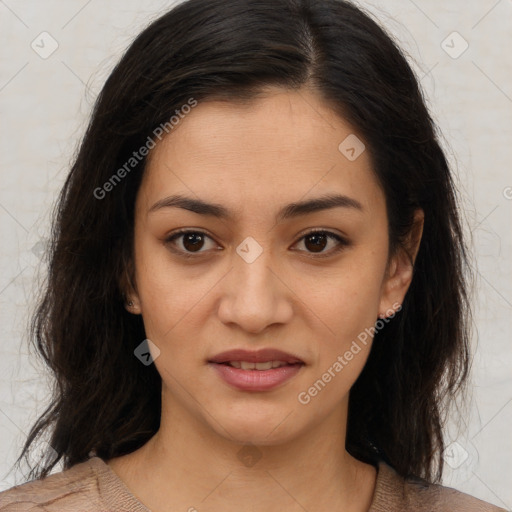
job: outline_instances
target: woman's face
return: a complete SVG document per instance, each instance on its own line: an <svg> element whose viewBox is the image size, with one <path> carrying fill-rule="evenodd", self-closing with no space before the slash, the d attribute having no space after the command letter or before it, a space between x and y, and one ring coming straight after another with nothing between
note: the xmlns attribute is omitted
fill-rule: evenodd
<svg viewBox="0 0 512 512"><path fill-rule="evenodd" d="M142 314L147 336L160 352L154 350L155 363L163 382L163 407L174 415L237 442L271 445L293 439L328 418L344 422L349 390L363 368L371 346L371 329L379 316L401 303L410 279L410 268L395 258L388 264L388 234L385 198L372 171L369 155L349 124L338 117L308 89L297 92L274 89L248 106L224 102L201 102L151 151L136 203L134 261L136 290L129 297L136 302L132 312ZM314 202L335 196L330 208ZM230 350L248 351L244 353L221 355ZM192 233L174 236L181 229ZM264 349L285 353L258 352Z"/></svg>

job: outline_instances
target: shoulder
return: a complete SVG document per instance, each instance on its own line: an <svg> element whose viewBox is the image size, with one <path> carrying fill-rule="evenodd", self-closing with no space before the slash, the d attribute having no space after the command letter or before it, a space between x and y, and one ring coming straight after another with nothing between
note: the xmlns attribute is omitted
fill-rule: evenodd
<svg viewBox="0 0 512 512"><path fill-rule="evenodd" d="M393 468L381 461L379 468L374 497L370 512L387 512L407 510L409 512L507 512L503 509L451 488L436 484L431 484L424 480L419 478L404 479L397 474Z"/></svg>
<svg viewBox="0 0 512 512"><path fill-rule="evenodd" d="M0 512L56 511L63 512L71 511L75 512L89 510L101 510L101 505L97 489L97 473L95 469L96 463L94 459L89 459L88 461L77 464L66 470L51 474L44 478L34 480L18 485L0 493Z"/></svg>

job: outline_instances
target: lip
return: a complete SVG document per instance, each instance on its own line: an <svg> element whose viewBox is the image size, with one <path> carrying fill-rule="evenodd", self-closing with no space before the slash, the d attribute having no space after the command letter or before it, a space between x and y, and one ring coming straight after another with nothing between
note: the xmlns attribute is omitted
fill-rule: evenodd
<svg viewBox="0 0 512 512"><path fill-rule="evenodd" d="M288 353L275 349L265 348L267 349L261 349L257 351L250 351L242 349L235 349L223 352L211 358L208 362L213 363L223 363L231 361L243 361L255 363L276 360L284 361L289 364L304 363L301 359Z"/></svg>
<svg viewBox="0 0 512 512"><path fill-rule="evenodd" d="M269 391L283 384L296 375L305 364L301 359L288 353L274 349L263 349L256 351L250 351L242 349L236 349L224 352L215 356L208 361L209 365L214 368L217 374L230 386L242 391ZM247 370L236 368L224 363L231 361L243 361L255 363L277 360L288 363L287 365L267 370Z"/></svg>
<svg viewBox="0 0 512 512"><path fill-rule="evenodd" d="M251 391L255 392L262 391L268 391L277 387L283 384L297 374L304 364L298 363L267 370L246 370L235 368L229 365L220 363L209 363L223 380L230 386L242 391Z"/></svg>

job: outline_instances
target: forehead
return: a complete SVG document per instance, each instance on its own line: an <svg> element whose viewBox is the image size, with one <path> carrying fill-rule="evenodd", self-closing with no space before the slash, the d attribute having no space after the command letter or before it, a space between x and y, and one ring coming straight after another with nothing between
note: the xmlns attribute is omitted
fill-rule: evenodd
<svg viewBox="0 0 512 512"><path fill-rule="evenodd" d="M340 117L314 93L308 90L291 91L271 88L262 96L247 104L223 101L209 101L200 103L181 119L171 132L150 152L141 188L143 192L141 201L149 208L151 203L167 194L178 192L223 202L230 201L234 209L245 208L249 203L263 207L270 202L297 201L308 194L317 195L335 192L353 196L364 205L371 207L383 197L372 169L368 152L363 150L355 159L349 159L344 151L344 141L360 143L355 149L359 152L365 146L353 127Z"/></svg>

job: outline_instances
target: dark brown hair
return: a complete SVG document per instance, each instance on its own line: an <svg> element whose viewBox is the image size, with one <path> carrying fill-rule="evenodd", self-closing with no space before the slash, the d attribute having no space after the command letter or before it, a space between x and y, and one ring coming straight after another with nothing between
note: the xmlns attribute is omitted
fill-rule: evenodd
<svg viewBox="0 0 512 512"><path fill-rule="evenodd" d="M141 317L126 312L120 282L130 271L133 240L134 204L145 166L145 157L102 198L95 194L152 134L189 100L251 101L266 85L294 89L310 86L362 135L385 194L389 220L390 252L399 249L410 231L415 210L421 207L425 215L424 229L411 285L400 313L376 334L368 362L351 390L346 447L351 454L367 463L383 459L404 477L414 475L438 482L442 474L443 424L446 406L463 388L468 372L468 303L466 283L467 258L451 174L415 75L395 43L369 15L344 0L187 0L151 23L134 41L110 75L98 97L88 128L59 198L53 222L47 283L32 321L31 336L53 375L55 384L52 401L31 431L19 459L28 454L41 435L51 432L51 446L59 456L32 469L31 476L45 476L61 458L65 469L87 459L91 450L106 460L135 450L147 442L159 428L161 379L154 365L144 366L134 355L134 349L146 338Z"/></svg>

